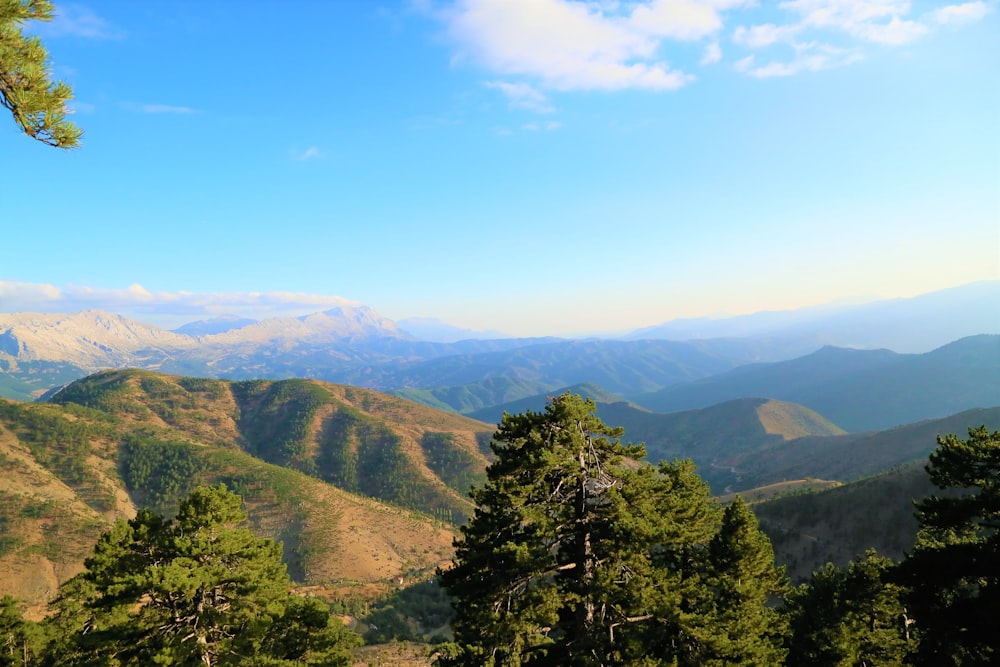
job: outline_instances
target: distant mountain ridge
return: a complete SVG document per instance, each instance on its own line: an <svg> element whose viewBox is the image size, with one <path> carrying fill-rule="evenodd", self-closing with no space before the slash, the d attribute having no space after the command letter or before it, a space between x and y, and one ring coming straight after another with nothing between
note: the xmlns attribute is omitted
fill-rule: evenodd
<svg viewBox="0 0 1000 667"><path fill-rule="evenodd" d="M630 400L660 413L707 407L725 401L748 396L764 396L808 406L849 431L876 430L947 415L970 408L1000 405L1000 335L978 335L959 340L924 354L901 355L885 350L863 351L827 347L801 358L769 364L746 365L718 375L644 394L628 395Z"/></svg>
<svg viewBox="0 0 1000 667"><path fill-rule="evenodd" d="M784 341L787 346L801 353L826 345L855 348L886 348L902 353L922 353L970 335L1000 333L1000 279L977 282L907 298L890 299L850 305L830 304L783 311L767 311L732 317L679 319L636 330L625 337L630 340L645 338L679 340L742 337L767 338Z"/></svg>
<svg viewBox="0 0 1000 667"><path fill-rule="evenodd" d="M97 369L135 367L183 375L240 379L312 378L400 393L429 404L466 413L575 384L592 383L657 411L704 407L706 403L664 407L669 400L655 392L720 374L746 364L784 361L815 352L823 343L860 344L867 317L881 331L898 334L917 331L940 337L942 331L984 334L1000 332L996 309L984 306L997 291L1000 281L987 281L910 299L879 302L861 307L804 309L712 321L709 333L731 337L703 338L705 332L679 326L691 340L655 340L642 331L639 340L465 337L472 333L427 320L408 320L428 337L436 326L439 338L463 338L452 342L423 341L367 306L346 301L325 311L299 317L252 320L225 317L195 322L169 331L97 310L65 315L0 314L0 395L26 401ZM794 396L770 396L810 406L851 431L882 424L853 425L839 415ZM741 397L770 395L757 390L713 398L715 402ZM840 330L823 318L837 311Z"/></svg>

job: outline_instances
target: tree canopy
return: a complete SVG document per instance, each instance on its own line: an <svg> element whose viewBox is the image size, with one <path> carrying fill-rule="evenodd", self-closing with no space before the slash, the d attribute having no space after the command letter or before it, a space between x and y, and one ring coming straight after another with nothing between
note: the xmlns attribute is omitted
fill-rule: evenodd
<svg viewBox="0 0 1000 667"><path fill-rule="evenodd" d="M156 664L221 666L228 665L349 665L347 649L358 641L357 635L342 628L323 603L313 598L294 597L278 543L254 536L244 524L246 517L239 497L221 486L198 488L181 503L176 518L169 520L143 509L133 521L120 521L101 537L83 573L65 583L55 604L56 614L46 622L55 638L41 664L138 666Z"/></svg>
<svg viewBox="0 0 1000 667"><path fill-rule="evenodd" d="M594 402L569 393L552 399L543 412L504 416L492 444L496 459L488 468L486 485L471 494L478 508L456 543L455 566L440 573L441 582L456 601L455 642L442 648L439 665L662 665L751 664L768 665L781 658L780 637L764 604L769 594L778 590L782 576L775 568L770 546L744 505L724 514L688 460L653 466L636 462L645 449L621 443L622 430L606 426L595 414Z"/></svg>
<svg viewBox="0 0 1000 667"><path fill-rule="evenodd" d="M82 130L66 118L66 104L72 97L72 89L64 81L52 82L48 54L40 39L24 35L22 28L24 22L31 20L50 21L54 15L54 5L47 0L0 0L0 105L10 111L17 126L27 135L48 145L61 148L71 148L79 146Z"/></svg>
<svg viewBox="0 0 1000 667"><path fill-rule="evenodd" d="M918 665L993 665L1000 659L1000 640L997 633L996 613L1000 608L1000 431L991 432L984 427L969 429L969 437L963 440L952 434L941 436L926 468L935 486L953 491L950 495L930 496L917 503L917 517L921 526L914 549L900 565L901 579L910 586L904 598L914 619L920 646L914 661Z"/></svg>

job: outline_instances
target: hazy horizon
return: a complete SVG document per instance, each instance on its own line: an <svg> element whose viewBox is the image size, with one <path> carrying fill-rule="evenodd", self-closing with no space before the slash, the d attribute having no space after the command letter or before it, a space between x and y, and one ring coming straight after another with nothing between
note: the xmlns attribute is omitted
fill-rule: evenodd
<svg viewBox="0 0 1000 667"><path fill-rule="evenodd" d="M222 314L261 318L321 311L346 302L364 303L392 321L427 316L469 330L497 330L515 336L571 336L627 331L680 319L912 296L1000 276L1000 132L997 125L1000 16L995 2L816 0L758 3L741 0L638 0L626 3L565 0L421 0L375 3L204 4L157 1L57 3L54 22L27 26L50 50L54 75L74 87L74 120L85 129L82 148L63 153L21 136L9 118L0 116L0 144L5 152L4 257L0 270L0 312L109 310L168 328Z"/></svg>
<svg viewBox="0 0 1000 667"><path fill-rule="evenodd" d="M174 330L186 324L218 318L234 317L258 320L280 317L300 317L344 306L366 306L396 323L409 319L434 320L444 325L464 329L459 325L434 316L393 317L379 308L377 304L366 304L336 296L277 293L235 293L213 294L177 293L152 293L137 285L118 290L99 290L75 287L61 289L51 285L19 283L0 281L0 313L67 314L95 310L121 315L142 323ZM497 326L494 330L511 337L554 336L572 338L619 335L672 321L723 319L768 312L788 312L803 309L835 308L917 296L930 292L915 295L847 297L829 302L806 304L792 308L754 308L745 312L733 313L708 312L669 318L636 326L583 331L539 331L515 332ZM945 289L995 281L977 281Z"/></svg>

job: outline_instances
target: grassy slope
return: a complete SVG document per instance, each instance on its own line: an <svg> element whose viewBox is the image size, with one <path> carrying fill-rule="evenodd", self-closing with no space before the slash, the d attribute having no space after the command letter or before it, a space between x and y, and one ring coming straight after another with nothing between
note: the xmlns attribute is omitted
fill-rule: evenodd
<svg viewBox="0 0 1000 667"><path fill-rule="evenodd" d="M813 478L847 481L879 473L901 464L924 460L935 447L937 435L951 433L964 436L969 428L984 425L992 429L1000 428L1000 407L969 410L941 419L930 420L879 432L827 437L805 437L758 451L752 451L726 459L724 463L740 470L741 480L734 488L745 489L790 480Z"/></svg>
<svg viewBox="0 0 1000 667"><path fill-rule="evenodd" d="M841 429L810 410L793 404L766 399L740 399L701 409L668 414L650 413L625 403L599 404L598 413L606 423L623 426L628 440L646 443L648 460L655 461L684 457L692 458L698 466L700 474L720 493L736 480L725 460L778 445L804 434L825 435L842 433Z"/></svg>

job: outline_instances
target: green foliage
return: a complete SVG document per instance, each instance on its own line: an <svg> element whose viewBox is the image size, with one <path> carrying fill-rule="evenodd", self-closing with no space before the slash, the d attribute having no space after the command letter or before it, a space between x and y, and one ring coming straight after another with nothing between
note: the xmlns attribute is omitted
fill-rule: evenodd
<svg viewBox="0 0 1000 667"><path fill-rule="evenodd" d="M783 570L775 567L773 549L766 535L759 530L756 518L741 498L737 497L725 510L719 531L709 543L708 556L710 572L707 582L710 589L713 609L704 639L705 647L701 665L775 665L782 661L784 651L781 646L784 632L779 613L767 603L786 591Z"/></svg>
<svg viewBox="0 0 1000 667"><path fill-rule="evenodd" d="M147 507L159 513L172 514L181 498L186 495L196 486L198 476L205 466L197 454L197 447L188 443L160 441L149 437L131 436L119 448L118 468L124 484L137 505Z"/></svg>
<svg viewBox="0 0 1000 667"><path fill-rule="evenodd" d="M132 369L125 371L106 371L94 374L77 381L62 389L52 398L52 402L63 405L72 403L111 414L135 414L138 409L139 416L148 416L150 412L130 400L130 382L133 377L146 375L151 377L151 372Z"/></svg>
<svg viewBox="0 0 1000 667"><path fill-rule="evenodd" d="M318 474L323 479L339 487L352 492L359 492L361 487L358 477L358 450L360 445L356 426L364 420L361 413L346 406L341 406L335 414L328 420L320 437L319 450L316 461Z"/></svg>
<svg viewBox="0 0 1000 667"><path fill-rule="evenodd" d="M320 602L292 597L279 544L255 537L243 524L247 520L239 497L220 487L196 489L181 503L176 518L171 521L144 509L131 522L119 521L98 542L84 572L61 589L55 615L47 621L56 638L49 646L47 664L74 665L108 664L115 665L232 665L349 664L348 647L357 643L357 636L345 631Z"/></svg>
<svg viewBox="0 0 1000 667"><path fill-rule="evenodd" d="M247 451L271 463L292 467L308 474L315 474L315 464L310 455L308 438L309 428L318 408L330 399L329 393L317 384L304 380L287 380L271 383L252 381L233 383L233 392L241 409L239 425L246 442Z"/></svg>
<svg viewBox="0 0 1000 667"><path fill-rule="evenodd" d="M620 444L621 430L608 427L594 415L595 404L570 393L554 398L543 412L505 415L494 438L495 462L488 467L486 484L470 494L478 508L456 544L455 567L440 573L441 584L455 598L454 643L441 647L440 665L685 665L724 664L732 657L745 664L765 664L782 654L764 604L781 580L766 542L748 511L740 506L725 517L689 461L638 467L627 459L643 456L643 448ZM756 584L742 581L747 575L760 579ZM742 626L734 613L748 616Z"/></svg>
<svg viewBox="0 0 1000 667"><path fill-rule="evenodd" d="M436 581L425 581L400 589L374 605L363 621L369 628L363 636L367 644L386 643L392 641L427 641L452 620L453 612L450 598Z"/></svg>
<svg viewBox="0 0 1000 667"><path fill-rule="evenodd" d="M0 401L0 422L16 434L20 441L28 447L36 461L53 472L60 480L79 494L83 500L98 511L106 511L112 508L114 500L111 492L90 467L88 459L93 452L91 442L108 434L108 430L100 424L93 424L89 419L70 419L60 410L48 405L19 404Z"/></svg>
<svg viewBox="0 0 1000 667"><path fill-rule="evenodd" d="M893 666L901 664L909 649L906 613L900 598L902 589L891 581L893 562L871 550L860 560L850 562L846 569L828 564L814 572L809 582L798 587L788 598L784 613L790 625L787 665L815 667Z"/></svg>
<svg viewBox="0 0 1000 667"><path fill-rule="evenodd" d="M786 566L793 581L800 583L809 578L813 571L829 562L845 568L851 560L861 558L871 548L890 558L899 559L913 546L919 525L913 515L913 500L932 492L933 488L921 466L915 463L891 470L879 475L829 489L785 496L754 504L753 509L774 547L777 561Z"/></svg>
<svg viewBox="0 0 1000 667"><path fill-rule="evenodd" d="M10 111L17 126L27 135L48 145L63 148L77 147L83 132L66 118L66 104L72 97L72 91L68 85L62 82L53 83L50 78L51 68L45 48L37 37L26 37L22 32L22 23L32 20L47 21L53 19L53 4L47 0L0 0L0 105Z"/></svg>
<svg viewBox="0 0 1000 667"><path fill-rule="evenodd" d="M921 527L914 549L900 565L900 580L910 586L904 600L914 619L921 645L913 663L920 665L994 665L1000 657L995 615L1000 606L1000 432L980 427L969 430L969 438L963 440L952 434L937 437L938 447L931 455L927 470L933 483L941 489L955 489L959 494L950 496L931 495L917 503L917 517Z"/></svg>
<svg viewBox="0 0 1000 667"><path fill-rule="evenodd" d="M350 407L340 406L335 414L328 419L319 437L316 470L319 477L343 489L423 511L438 517L458 522L465 519L465 508L454 499L444 494L421 476L404 450L402 438L384 424ZM453 444L451 433L428 433L421 442L428 448L428 467L458 484L465 480L474 480L476 463L474 458Z"/></svg>
<svg viewBox="0 0 1000 667"><path fill-rule="evenodd" d="M427 465L445 484L462 493L467 493L472 487L481 485L485 479L485 473L480 470L478 460L467 451L455 444L453 433L429 432L424 433L421 442L421 446L425 453Z"/></svg>
<svg viewBox="0 0 1000 667"><path fill-rule="evenodd" d="M5 595L0 601L0 667L11 667L28 665L33 663L43 649L45 644L42 632L38 624L24 619L18 606L17 600L11 596Z"/></svg>

